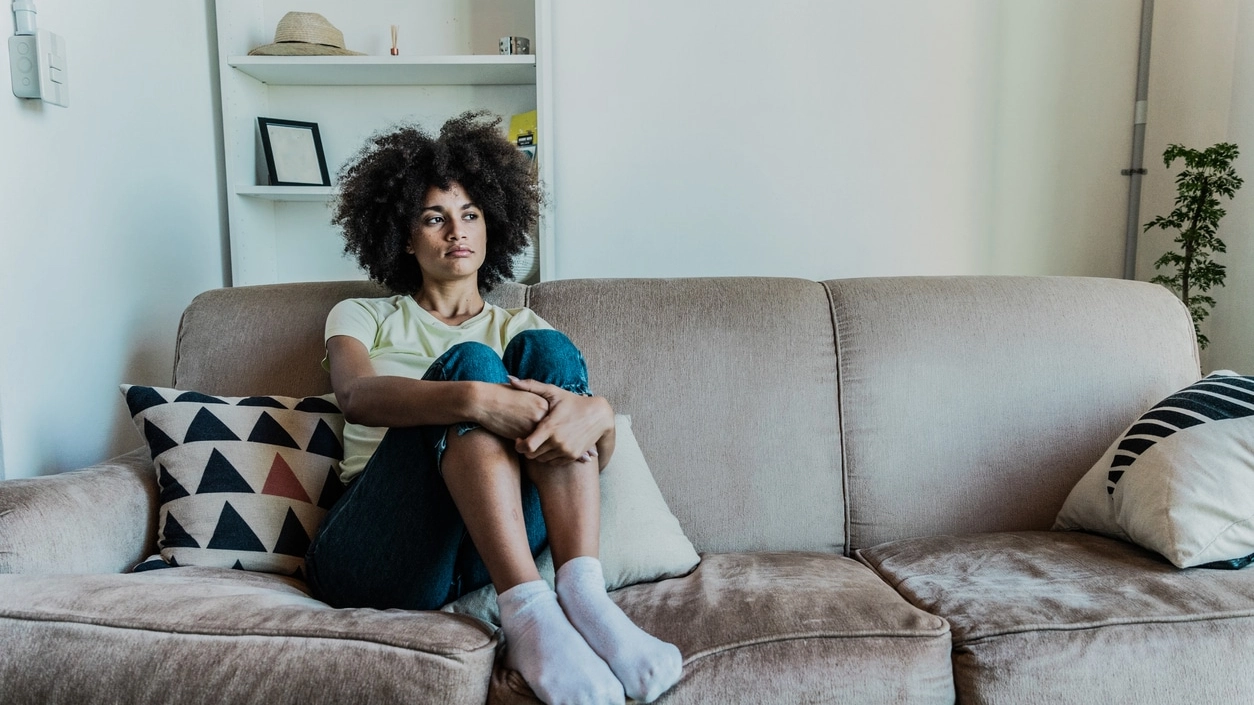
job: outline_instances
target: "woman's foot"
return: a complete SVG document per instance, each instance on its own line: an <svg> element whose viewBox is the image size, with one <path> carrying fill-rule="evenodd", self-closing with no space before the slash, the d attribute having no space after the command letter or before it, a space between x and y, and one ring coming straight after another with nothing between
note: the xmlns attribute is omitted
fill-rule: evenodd
<svg viewBox="0 0 1254 705"><path fill-rule="evenodd" d="M549 705L622 705L625 701L623 687L606 663L593 651L568 620L549 585L541 580L519 584L498 596L502 628L506 641L506 665L520 673L540 699Z"/></svg>
<svg viewBox="0 0 1254 705"><path fill-rule="evenodd" d="M568 561L557 571L556 586L558 600L570 622L587 643L609 666L622 685L627 695L643 703L650 703L679 681L682 671L682 657L677 647L656 638L637 627L607 595L600 560L589 556L581 556Z"/></svg>

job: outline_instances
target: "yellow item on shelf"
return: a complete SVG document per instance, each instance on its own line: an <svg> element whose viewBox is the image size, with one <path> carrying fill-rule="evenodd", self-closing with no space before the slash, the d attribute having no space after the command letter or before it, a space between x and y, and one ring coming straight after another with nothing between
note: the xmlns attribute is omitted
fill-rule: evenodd
<svg viewBox="0 0 1254 705"><path fill-rule="evenodd" d="M519 146L530 146L538 143L537 128L537 112L533 110L529 112L513 115L510 120L508 137L509 141Z"/></svg>

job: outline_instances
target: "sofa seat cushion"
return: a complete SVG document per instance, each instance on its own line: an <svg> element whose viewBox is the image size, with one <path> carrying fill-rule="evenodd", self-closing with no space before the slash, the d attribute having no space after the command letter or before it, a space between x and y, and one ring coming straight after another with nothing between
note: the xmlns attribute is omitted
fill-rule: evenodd
<svg viewBox="0 0 1254 705"><path fill-rule="evenodd" d="M862 565L838 555L799 553L706 554L697 568L685 577L631 586L610 595L641 628L678 646L685 659L682 680L660 700L666 703L771 703L834 702L953 703L949 632L945 621L912 607ZM489 701L494 705L537 702L519 674L498 664Z"/></svg>
<svg viewBox="0 0 1254 705"><path fill-rule="evenodd" d="M361 609L335 610L309 596L302 582L282 576L208 567L184 567L133 574L55 575L0 575L0 692L6 703L124 702L129 703L484 702L498 643L490 629L471 618L443 613Z"/></svg>
<svg viewBox="0 0 1254 705"><path fill-rule="evenodd" d="M900 540L857 551L857 555L915 606L945 618L951 625L954 648L955 685L963 703L1249 702L1249 686L1233 675L1248 672L1254 651L1254 570L1177 569L1156 553L1113 539L1074 532L1013 532Z"/></svg>

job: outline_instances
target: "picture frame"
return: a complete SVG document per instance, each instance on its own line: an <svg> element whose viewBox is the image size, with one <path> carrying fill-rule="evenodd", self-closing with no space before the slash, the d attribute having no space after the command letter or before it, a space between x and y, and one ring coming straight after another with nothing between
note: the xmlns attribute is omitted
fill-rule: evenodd
<svg viewBox="0 0 1254 705"><path fill-rule="evenodd" d="M330 178L317 123L264 117L257 117L270 185L281 186L331 186Z"/></svg>

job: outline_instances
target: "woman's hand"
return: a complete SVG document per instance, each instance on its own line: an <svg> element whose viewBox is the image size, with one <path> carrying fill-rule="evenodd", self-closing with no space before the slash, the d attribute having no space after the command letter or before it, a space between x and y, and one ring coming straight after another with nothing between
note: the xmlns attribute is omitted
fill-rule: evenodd
<svg viewBox="0 0 1254 705"><path fill-rule="evenodd" d="M490 432L507 439L520 439L533 433L539 423L550 411L550 402L539 394L505 385L484 383L477 386L476 398L472 405L476 411L474 420Z"/></svg>
<svg viewBox="0 0 1254 705"><path fill-rule="evenodd" d="M613 410L603 397L586 397L575 394L556 386L532 380L522 380L511 377L511 385L514 389L540 396L547 402L548 412L528 435L516 437L515 450L529 459L542 463L554 463L587 462L598 455L596 447L599 441L614 428Z"/></svg>

